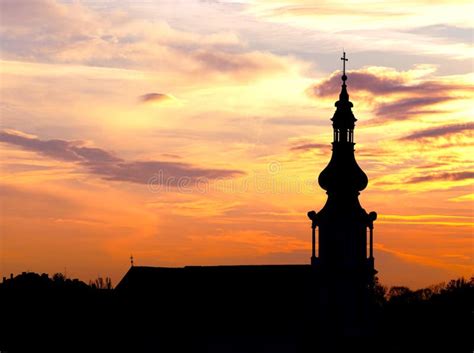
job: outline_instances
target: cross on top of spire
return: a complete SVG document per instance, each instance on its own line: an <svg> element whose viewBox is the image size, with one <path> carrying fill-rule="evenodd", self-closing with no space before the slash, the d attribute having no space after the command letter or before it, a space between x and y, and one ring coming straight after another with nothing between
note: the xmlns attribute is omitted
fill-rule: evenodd
<svg viewBox="0 0 474 353"><path fill-rule="evenodd" d="M343 57L339 58L343 61L343 73L342 80L345 81L347 80L347 77L345 73L345 67L346 61L348 61L347 57L346 59L346 54L344 50L343 53Z"/></svg>

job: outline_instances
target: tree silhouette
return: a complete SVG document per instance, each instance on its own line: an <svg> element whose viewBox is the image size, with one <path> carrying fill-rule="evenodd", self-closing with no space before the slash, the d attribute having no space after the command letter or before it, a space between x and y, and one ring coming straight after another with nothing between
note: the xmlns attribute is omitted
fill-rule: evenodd
<svg viewBox="0 0 474 353"><path fill-rule="evenodd" d="M93 281L89 281L89 286L95 289L104 290L111 290L113 289L111 277L106 277L105 279L99 276L98 278Z"/></svg>

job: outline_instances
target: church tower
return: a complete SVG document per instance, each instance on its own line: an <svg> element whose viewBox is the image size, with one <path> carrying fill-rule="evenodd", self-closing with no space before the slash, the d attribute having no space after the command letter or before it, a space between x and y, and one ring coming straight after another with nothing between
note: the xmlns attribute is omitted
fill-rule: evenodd
<svg viewBox="0 0 474 353"><path fill-rule="evenodd" d="M368 183L368 177L356 162L354 148L355 144L354 131L356 119L352 111L353 104L349 99L346 82L348 78L345 71L345 64L347 60L345 53L342 58L343 64L342 85L338 100L335 104L336 110L332 119L333 132L332 153L331 159L325 169L319 175L319 184L326 192L328 196L325 206L318 212L312 211L307 213L312 222L313 249L311 263L326 281L329 294L329 299L337 310L344 312L342 321L359 321L360 316L367 311L367 299L370 295L376 272L374 268L373 245L373 223L378 215L374 212L367 213L360 203L358 197L361 191L365 189ZM318 235L318 254L315 253L316 231ZM347 322L343 325L347 327Z"/></svg>

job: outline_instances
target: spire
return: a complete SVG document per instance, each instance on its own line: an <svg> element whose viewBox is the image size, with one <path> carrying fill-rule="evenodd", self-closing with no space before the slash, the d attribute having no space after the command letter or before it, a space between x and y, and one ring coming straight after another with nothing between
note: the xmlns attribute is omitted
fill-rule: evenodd
<svg viewBox="0 0 474 353"><path fill-rule="evenodd" d="M339 102L350 103L351 108L352 107L352 103L349 100L349 95L347 91L347 87L345 83L345 81L347 78L347 76L343 75L342 78L343 78L343 82L341 90L339 97ZM336 103L336 107L338 107L337 101Z"/></svg>
<svg viewBox="0 0 474 353"><path fill-rule="evenodd" d="M339 96L339 102L345 102L343 103L349 102L350 104L351 108L352 107L352 103L350 103L349 101L349 96L347 90L346 82L347 78L346 73L346 63L348 60L348 58L346 58L346 54L344 50L343 52L343 57L339 58L343 61L343 74L341 78L343 82L341 92ZM338 107L338 103L336 101L336 107Z"/></svg>
<svg viewBox="0 0 474 353"><path fill-rule="evenodd" d="M341 78L343 82L341 92L339 96L339 101L349 102L349 96L347 92L346 85L345 81L346 83L347 78L345 70L345 65L348 60L346 57L346 54L344 50L343 53L343 57L339 58L343 61L343 74Z"/></svg>
<svg viewBox="0 0 474 353"><path fill-rule="evenodd" d="M339 100L335 103L336 110L332 118L333 126L333 153L329 164L321 173L319 177L319 183L321 187L329 192L346 191L350 194L363 190L367 185L368 180L366 175L360 168L355 160L354 153L354 131L356 119L352 111L353 104L349 101L349 97L346 84L347 78L345 70L345 64L348 60L344 51L341 59L343 63L342 88L339 96Z"/></svg>
<svg viewBox="0 0 474 353"><path fill-rule="evenodd" d="M349 95L347 91L346 80L347 82L346 67L346 63L348 59L345 52L343 52L343 56L340 58L343 62L342 82L341 91L339 95L339 100L335 104L337 109L332 119L333 123L333 127L336 129L354 129L354 123L356 119L353 114L351 109L353 106L352 102L349 101Z"/></svg>

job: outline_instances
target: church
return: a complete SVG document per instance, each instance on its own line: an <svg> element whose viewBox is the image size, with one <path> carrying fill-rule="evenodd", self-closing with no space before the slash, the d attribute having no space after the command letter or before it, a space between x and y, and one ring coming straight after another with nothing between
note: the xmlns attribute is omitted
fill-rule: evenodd
<svg viewBox="0 0 474 353"><path fill-rule="evenodd" d="M135 310L150 313L150 318L155 317L166 321L168 329L194 333L193 337L209 334L223 334L243 332L251 336L257 333L274 337L328 337L366 337L373 334L373 293L376 271L374 267L373 238L374 222L378 215L374 212L367 213L359 201L359 194L367 187L368 178L355 159L355 137L354 132L356 119L352 111L353 104L349 99L345 66L347 59L344 52L341 90L332 119L333 137L331 158L326 168L319 174L318 183L327 192L327 201L320 211L307 212L311 228L312 253L307 264L281 265L207 266L187 266L180 268L149 267L133 265L116 287L116 291L135 304Z"/></svg>

